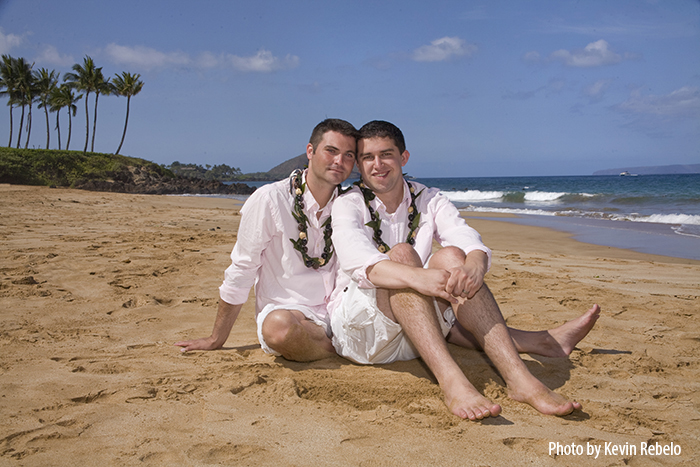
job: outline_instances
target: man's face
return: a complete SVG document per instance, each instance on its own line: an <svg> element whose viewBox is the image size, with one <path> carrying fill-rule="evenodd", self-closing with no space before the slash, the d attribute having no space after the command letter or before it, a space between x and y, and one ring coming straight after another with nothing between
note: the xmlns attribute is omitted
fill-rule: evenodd
<svg viewBox="0 0 700 467"><path fill-rule="evenodd" d="M328 131L323 136L315 150L310 143L307 146L307 156L309 159L309 170L314 178L321 182L334 186L339 184L346 180L354 167L356 150L356 142L354 138L334 131Z"/></svg>
<svg viewBox="0 0 700 467"><path fill-rule="evenodd" d="M392 139L376 137L358 140L358 164L364 183L378 195L386 194L403 195L402 168L408 160L409 156L408 150L401 153Z"/></svg>

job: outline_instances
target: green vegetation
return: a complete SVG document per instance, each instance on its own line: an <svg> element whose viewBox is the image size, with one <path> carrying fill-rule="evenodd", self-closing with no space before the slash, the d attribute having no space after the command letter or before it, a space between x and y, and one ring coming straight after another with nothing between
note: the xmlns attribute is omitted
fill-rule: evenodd
<svg viewBox="0 0 700 467"><path fill-rule="evenodd" d="M87 180L109 180L117 177L129 167L135 167L166 177L174 178L174 174L162 166L146 160L124 156L98 153L84 153L80 151L33 149L0 148L0 183L54 186L74 186L77 182Z"/></svg>
<svg viewBox="0 0 700 467"><path fill-rule="evenodd" d="M239 168L231 167L225 164L217 165L212 166L208 164L204 167L200 165L190 163L185 164L175 161L169 166L165 166L174 174L189 178L195 178L207 180L230 181L237 181L241 180L242 175Z"/></svg>

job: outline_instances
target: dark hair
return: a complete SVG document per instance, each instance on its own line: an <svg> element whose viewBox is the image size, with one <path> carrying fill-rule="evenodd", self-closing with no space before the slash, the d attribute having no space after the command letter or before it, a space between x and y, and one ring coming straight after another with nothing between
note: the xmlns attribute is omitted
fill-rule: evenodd
<svg viewBox="0 0 700 467"><path fill-rule="evenodd" d="M406 149L404 137L400 129L392 123L385 121L376 120L367 123L360 128L359 133L359 139L380 138L391 138L397 147L401 155Z"/></svg>
<svg viewBox="0 0 700 467"><path fill-rule="evenodd" d="M351 137L357 140L359 137L359 132L354 126L345 120L337 119L326 119L317 125L312 132L309 142L312 146L315 152L325 133L330 131L334 131L343 135Z"/></svg>

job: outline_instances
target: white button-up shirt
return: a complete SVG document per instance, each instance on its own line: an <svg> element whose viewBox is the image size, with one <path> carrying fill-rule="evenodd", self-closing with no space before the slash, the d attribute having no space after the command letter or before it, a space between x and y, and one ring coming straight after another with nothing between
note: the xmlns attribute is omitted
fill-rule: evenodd
<svg viewBox="0 0 700 467"><path fill-rule="evenodd" d="M329 305L330 314L340 303L343 291L352 279L363 288L375 288L367 276L367 269L380 261L389 259L388 255L379 252L373 239L374 231L365 224L372 220L361 191L356 186L350 191L339 197L335 202L332 209L333 242L340 266L336 281L336 287ZM478 232L467 225L455 206L435 188L428 188L421 184L411 181L416 193L423 192L416 198L416 208L421 215L414 246L423 263L427 262L432 253L433 239L443 247L454 246L463 250L466 255L475 250L484 251L488 256L490 268L491 250L484 245ZM369 203L381 219L382 239L390 248L397 244L406 242L409 231L408 209L411 204L411 198L408 185L404 180L404 198L394 213L388 213L382 201L377 196Z"/></svg>
<svg viewBox="0 0 700 467"><path fill-rule="evenodd" d="M231 254L232 263L225 271L223 283L219 289L221 299L232 305L244 303L248 298L251 287L255 286L256 306L256 316L267 304L284 305L303 305L309 307L322 319L327 315L326 307L333 289L338 261L335 254L327 264L317 269L306 267L300 252L295 249L290 239L298 240L299 236L298 223L292 215L294 197L290 192L290 181L286 179L259 188L252 194L241 209L242 216L237 235L237 241ZM303 193L304 210L309 222L307 229L307 248L310 257L321 257L325 245L322 226L330 214L335 194L322 210L308 188Z"/></svg>

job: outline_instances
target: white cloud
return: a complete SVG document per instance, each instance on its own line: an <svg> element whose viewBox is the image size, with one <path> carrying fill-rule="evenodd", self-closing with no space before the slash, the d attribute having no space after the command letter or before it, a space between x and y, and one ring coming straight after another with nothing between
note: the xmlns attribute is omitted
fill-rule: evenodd
<svg viewBox="0 0 700 467"><path fill-rule="evenodd" d="M595 42L589 43L584 49L575 49L571 51L563 49L557 50L551 53L547 59L543 59L538 51L533 51L526 53L523 59L528 62L533 63L544 63L554 61L559 61L570 67L582 67L580 68L595 67L616 64L626 60L636 58L635 54L627 53L621 55L611 50L608 42L602 39Z"/></svg>
<svg viewBox="0 0 700 467"><path fill-rule="evenodd" d="M70 66L75 63L76 63L73 57L69 55L61 55L56 47L52 45L48 45L44 47L44 48L36 59L37 64L41 65L48 64L58 66Z"/></svg>
<svg viewBox="0 0 700 467"><path fill-rule="evenodd" d="M523 58L526 62L537 63L541 62L542 60L540 53L536 51L533 51L526 53L524 57Z"/></svg>
<svg viewBox="0 0 700 467"><path fill-rule="evenodd" d="M202 68L213 68L221 66L223 60L222 56L217 56L210 52L204 52L199 55L196 62L198 66Z"/></svg>
<svg viewBox="0 0 700 467"><path fill-rule="evenodd" d="M611 84L611 80L605 79L604 80L600 80L587 86L583 90L583 94L595 102L600 101Z"/></svg>
<svg viewBox="0 0 700 467"><path fill-rule="evenodd" d="M111 43L106 47L105 51L111 60L115 63L121 65L132 65L144 69L162 68L172 66L186 66L190 64L190 59L188 55L182 52L176 52L166 53L150 48L141 46L129 47Z"/></svg>
<svg viewBox="0 0 700 467"><path fill-rule="evenodd" d="M231 54L215 54L208 51L202 52L194 59L184 52L176 52L166 53L150 48L141 46L129 47L111 43L104 49L112 61L120 65L133 65L145 69L194 66L207 69L232 67L242 72L269 72L294 68L299 65L299 58L291 54L283 58L276 57L269 51L262 49L255 55L250 57L243 57Z"/></svg>
<svg viewBox="0 0 700 467"><path fill-rule="evenodd" d="M227 55L228 60L232 66L240 71L249 72L270 72L280 70L296 68L299 64L299 57L292 55L286 55L283 59L276 57L269 51L262 49L256 55L249 57L242 57L235 55Z"/></svg>
<svg viewBox="0 0 700 467"><path fill-rule="evenodd" d="M469 44L459 37L444 37L433 41L429 45L425 45L420 47L414 51L412 56L413 60L421 62L427 62L444 61L459 56L472 56L477 50L477 45Z"/></svg>
<svg viewBox="0 0 700 467"><path fill-rule="evenodd" d="M595 67L619 63L626 58L610 50L609 45L605 40L602 39L589 44L583 49L577 49L571 52L563 49L553 52L550 56L550 60L557 60L561 61L568 66L577 67Z"/></svg>
<svg viewBox="0 0 700 467"><path fill-rule="evenodd" d="M629 113L654 115L672 117L700 117L700 88L696 87L685 86L674 91L666 95L642 95L640 91L633 91L629 99L615 107L618 110Z"/></svg>
<svg viewBox="0 0 700 467"><path fill-rule="evenodd" d="M0 30L0 54L6 54L10 53L12 49L20 45L22 41L22 37L14 34L5 34L1 27Z"/></svg>

